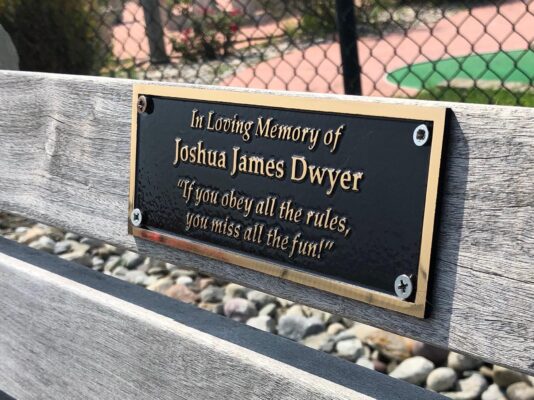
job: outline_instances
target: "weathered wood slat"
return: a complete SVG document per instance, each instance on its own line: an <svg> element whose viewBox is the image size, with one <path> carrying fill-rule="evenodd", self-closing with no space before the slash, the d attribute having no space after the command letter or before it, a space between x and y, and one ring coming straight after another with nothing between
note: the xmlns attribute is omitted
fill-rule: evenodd
<svg viewBox="0 0 534 400"><path fill-rule="evenodd" d="M277 336L259 331L225 318L67 262L0 238L0 390L17 399L186 399L190 400L229 399L437 399L443 397L414 386L308 348Z"/></svg>
<svg viewBox="0 0 534 400"><path fill-rule="evenodd" d="M534 213L534 109L449 103L452 113L446 149L442 194L433 268L434 288L429 298L431 313L427 320L419 320L247 270L186 253L182 253L128 236L126 224L128 202L130 106L132 81L124 80L10 72L0 72L0 208L119 245L175 263L193 267L204 272L443 347L469 354L534 375ZM360 100L375 103L418 103L410 100L372 98ZM316 94L300 94L300 96L324 96Z"/></svg>

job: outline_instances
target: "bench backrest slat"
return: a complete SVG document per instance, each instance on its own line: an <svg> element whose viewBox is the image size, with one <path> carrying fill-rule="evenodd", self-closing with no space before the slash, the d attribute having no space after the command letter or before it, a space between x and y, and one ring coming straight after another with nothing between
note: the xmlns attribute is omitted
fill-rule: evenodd
<svg viewBox="0 0 534 400"><path fill-rule="evenodd" d="M433 264L434 286L429 298L431 310L429 319L421 320L280 280L270 276L135 239L127 234L131 99L133 81L17 72L0 72L0 209L16 213L59 227L93 237L174 263L195 268L210 274L426 342L534 374L534 236L531 231L534 224L534 109L466 104L423 102L427 106L447 105L452 111L446 146L442 195ZM362 98L371 103L418 104L415 100ZM315 94L300 94L307 97L322 96Z"/></svg>

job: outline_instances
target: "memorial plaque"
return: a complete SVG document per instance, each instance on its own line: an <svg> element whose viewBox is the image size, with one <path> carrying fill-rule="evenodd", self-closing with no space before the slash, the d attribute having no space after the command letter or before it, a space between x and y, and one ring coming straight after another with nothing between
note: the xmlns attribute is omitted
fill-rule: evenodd
<svg viewBox="0 0 534 400"><path fill-rule="evenodd" d="M132 144L129 231L135 236L230 263L311 287L418 317L424 316L428 282L446 109L441 108L372 103L350 99L242 92L227 89L213 90L134 85L132 110Z"/></svg>

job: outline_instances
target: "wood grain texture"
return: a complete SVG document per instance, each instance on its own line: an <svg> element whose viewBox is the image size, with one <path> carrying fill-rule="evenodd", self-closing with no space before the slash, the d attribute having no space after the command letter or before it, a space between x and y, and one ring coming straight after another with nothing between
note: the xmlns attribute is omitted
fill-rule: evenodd
<svg viewBox="0 0 534 400"><path fill-rule="evenodd" d="M0 239L0 351L0 389L16 399L184 399L190 400L231 399L385 399L405 400L420 399L439 399L443 397L406 383L300 345L283 338L257 330L225 318L67 262L8 241Z"/></svg>
<svg viewBox="0 0 534 400"><path fill-rule="evenodd" d="M0 209L25 216L179 264L216 276L442 347L479 357L492 362L534 374L534 178L534 109L360 97L360 101L376 103L402 103L447 106L451 108L450 128L447 137L441 204L438 208L438 227L432 269L433 288L429 295L430 318L419 320L244 269L143 241L127 235L130 108L132 81L111 79L0 71ZM296 94L300 96L327 96L316 94Z"/></svg>

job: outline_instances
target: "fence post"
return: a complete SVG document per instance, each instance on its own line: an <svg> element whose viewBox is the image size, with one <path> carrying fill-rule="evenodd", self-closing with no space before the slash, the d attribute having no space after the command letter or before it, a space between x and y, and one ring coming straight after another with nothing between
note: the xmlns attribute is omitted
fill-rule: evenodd
<svg viewBox="0 0 534 400"><path fill-rule="evenodd" d="M356 23L354 9L354 0L336 0L336 17L340 46L344 86L345 94L361 95L361 91L360 68L358 55Z"/></svg>
<svg viewBox="0 0 534 400"><path fill-rule="evenodd" d="M146 33L148 38L150 51L150 61L153 63L166 63L170 61L165 51L165 46L163 38L163 29L159 9L159 0L141 0L141 5L142 5L145 17L146 29Z"/></svg>

